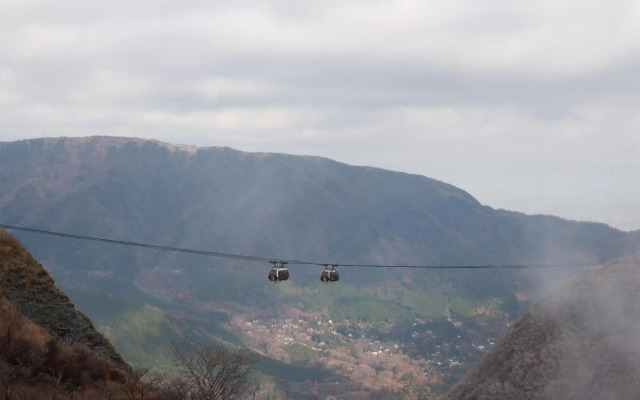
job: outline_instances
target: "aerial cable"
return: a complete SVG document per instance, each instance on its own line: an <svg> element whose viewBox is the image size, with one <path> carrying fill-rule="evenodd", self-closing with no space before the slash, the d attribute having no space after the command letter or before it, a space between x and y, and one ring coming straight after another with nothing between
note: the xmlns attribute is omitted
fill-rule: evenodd
<svg viewBox="0 0 640 400"><path fill-rule="evenodd" d="M418 269L511 269L560 268L579 268L599 264L599 263L590 264L580 263L568 263L564 264L490 264L468 265L390 265L368 264L335 264L335 266L346 267L375 268L395 268Z"/></svg>
<svg viewBox="0 0 640 400"><path fill-rule="evenodd" d="M261 262L284 265L285 264L327 266L338 267L385 268L430 269L524 269L547 268L579 268L597 264L576 263L558 264L493 264L471 265L401 265L367 264L350 264L324 263L298 260L293 260L246 255L220 252L185 248L110 239L91 236L72 234L32 228L22 227L4 224L0 224L0 228L54 236L83 240L151 249L200 255L214 257L256 262Z"/></svg>
<svg viewBox="0 0 640 400"><path fill-rule="evenodd" d="M22 231L55 236L106 243L153 249L194 254L224 258L261 262L270 262L274 259L269 258L218 252L184 248L127 241L109 239L90 236L56 232L45 230L0 224L0 228Z"/></svg>

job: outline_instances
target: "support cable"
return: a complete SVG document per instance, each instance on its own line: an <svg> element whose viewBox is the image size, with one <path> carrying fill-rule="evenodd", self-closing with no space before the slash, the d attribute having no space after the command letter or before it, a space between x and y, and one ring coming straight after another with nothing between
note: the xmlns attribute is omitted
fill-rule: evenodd
<svg viewBox="0 0 640 400"><path fill-rule="evenodd" d="M397 268L420 269L524 269L547 268L579 268L599 264L576 263L554 264L492 264L470 265L397 265L375 264L343 264L282 259L220 252L185 248L111 239L51 231L47 230L23 227L4 224L0 224L0 228L61 237L112 244L175 252L246 261L284 264L325 266L341 267L374 268Z"/></svg>

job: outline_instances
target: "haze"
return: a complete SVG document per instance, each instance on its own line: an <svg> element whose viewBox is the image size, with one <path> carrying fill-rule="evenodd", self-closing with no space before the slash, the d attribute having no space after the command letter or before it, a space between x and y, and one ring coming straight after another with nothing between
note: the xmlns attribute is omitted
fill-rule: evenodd
<svg viewBox="0 0 640 400"><path fill-rule="evenodd" d="M244 150L320 155L353 164L368 165L425 175L459 186L492 207L602 221L624 229L640 229L640 91L640 6L637 1L552 1L524 2L500 1L328 1L305 4L293 1L187 2L159 1L0 1L0 141L10 141L35 137L107 135L140 137L199 146L228 146Z"/></svg>

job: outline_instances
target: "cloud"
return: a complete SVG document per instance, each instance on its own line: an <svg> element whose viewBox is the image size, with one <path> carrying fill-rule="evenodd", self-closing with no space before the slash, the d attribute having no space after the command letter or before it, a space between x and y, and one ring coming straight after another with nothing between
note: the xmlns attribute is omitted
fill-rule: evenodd
<svg viewBox="0 0 640 400"><path fill-rule="evenodd" d="M634 1L542 1L525 3L503 0L475 1L357 0L304 3L286 0L225 2L219 1L115 1L109 2L66 0L56 1L3 1L0 30L0 141L40 136L129 135L200 145L227 145L244 149L323 155L349 162L435 175L474 191L478 180L492 179L497 168L581 168L585 177L594 166L636 166L640 151L637 136L640 77L640 6ZM476 174L450 173L473 165ZM627 183L640 180L633 174Z"/></svg>

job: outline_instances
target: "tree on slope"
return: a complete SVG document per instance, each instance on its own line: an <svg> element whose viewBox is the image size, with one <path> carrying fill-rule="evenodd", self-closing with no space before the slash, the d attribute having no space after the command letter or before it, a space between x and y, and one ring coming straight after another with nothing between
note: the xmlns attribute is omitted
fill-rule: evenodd
<svg viewBox="0 0 640 400"><path fill-rule="evenodd" d="M182 395L189 400L241 400L255 397L258 387L252 376L258 362L258 356L248 349L219 344L205 346L201 346L187 341L182 344L171 346L176 365L183 376Z"/></svg>

